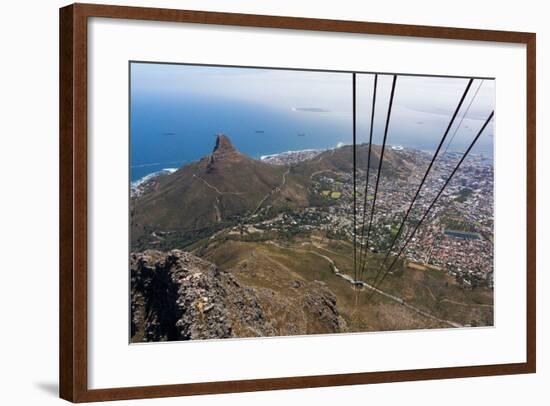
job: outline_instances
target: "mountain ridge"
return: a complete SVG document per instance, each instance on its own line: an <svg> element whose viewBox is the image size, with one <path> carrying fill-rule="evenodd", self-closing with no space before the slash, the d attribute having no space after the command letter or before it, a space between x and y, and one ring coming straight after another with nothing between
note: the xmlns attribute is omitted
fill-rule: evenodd
<svg viewBox="0 0 550 406"><path fill-rule="evenodd" d="M154 245L161 240L156 232L170 232L183 235L187 233L190 239L193 234L205 235L225 226L234 225L239 222L239 216L251 216L261 208L270 206L277 210L303 208L317 202L319 197L312 195L311 187L313 177L323 172L342 173L351 173L353 169L352 146L347 146L325 151L312 159L300 162L294 165L275 165L254 159L240 152L226 134L218 134L211 154L178 169L174 173L156 178L142 195L131 200L131 229L132 245L136 248L147 248L146 244L137 244L139 239L145 239ZM366 167L367 143L357 147L359 168ZM397 166L402 164L390 153L383 160L388 162L385 170L395 170L392 158ZM379 148L373 145L370 165L373 169L378 163Z"/></svg>

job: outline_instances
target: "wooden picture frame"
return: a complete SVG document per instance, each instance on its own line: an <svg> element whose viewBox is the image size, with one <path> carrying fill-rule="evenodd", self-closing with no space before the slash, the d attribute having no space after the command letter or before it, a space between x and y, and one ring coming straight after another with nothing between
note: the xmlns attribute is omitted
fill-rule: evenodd
<svg viewBox="0 0 550 406"><path fill-rule="evenodd" d="M285 389L452 378L531 373L536 372L536 213L535 159L536 99L536 38L534 33L514 32L346 21L147 8L84 4L74 4L60 9L60 286L60 397L73 402L100 401ZM88 152L87 148L88 102L87 66L88 60L88 21L91 17L267 28L271 28L427 38L526 44L527 96L525 102L527 117L527 165L525 169L527 178L527 266L526 362L522 363L326 375L243 380L239 381L203 382L169 385L98 389L88 389L88 328L87 219L88 205L87 184Z"/></svg>

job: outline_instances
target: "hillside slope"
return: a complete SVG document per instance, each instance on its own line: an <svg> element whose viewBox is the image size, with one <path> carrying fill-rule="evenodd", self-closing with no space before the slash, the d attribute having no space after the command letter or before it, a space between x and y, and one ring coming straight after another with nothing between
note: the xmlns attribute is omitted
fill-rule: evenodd
<svg viewBox="0 0 550 406"><path fill-rule="evenodd" d="M313 158L293 165L275 165L253 159L239 152L226 135L219 134L212 154L181 168L172 174L154 179L146 192L131 199L131 237L133 250L144 250L162 242L162 247L177 248L210 235L223 228L238 224L243 216L250 216L258 212L260 208L272 207L276 210L303 208L317 203L316 196L312 195L311 185L316 174L350 175L353 171L352 146L347 146L325 151ZM407 170L409 164L392 150L387 148L384 158L383 176L397 176ZM367 168L368 144L357 145L357 163L360 174ZM370 165L374 173L379 161L380 147L373 145ZM175 243L166 245L166 239L172 239Z"/></svg>
<svg viewBox="0 0 550 406"><path fill-rule="evenodd" d="M132 253L130 260L131 290L131 342L169 341L199 339L216 339L232 337L259 337L300 334L335 333L345 331L345 324L336 309L336 297L322 284L317 282L295 281L300 288L282 292L275 289L248 286L230 273L222 270L210 262L183 251L175 250L164 253L159 251L150 250L140 253Z"/></svg>
<svg viewBox="0 0 550 406"><path fill-rule="evenodd" d="M134 243L138 238L155 230L184 232L191 230L199 230L227 222L238 216L253 213L261 203L269 199L274 204L298 207L307 205L307 190L294 182L285 182L288 168L268 164L251 158L237 151L226 136L219 134L212 154L181 168L173 174L157 178L150 191L132 201L132 239Z"/></svg>

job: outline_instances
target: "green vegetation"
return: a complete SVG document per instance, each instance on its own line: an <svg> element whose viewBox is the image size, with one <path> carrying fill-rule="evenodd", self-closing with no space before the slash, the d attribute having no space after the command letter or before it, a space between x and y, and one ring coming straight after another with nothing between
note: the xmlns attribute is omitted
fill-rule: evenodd
<svg viewBox="0 0 550 406"><path fill-rule="evenodd" d="M466 187L461 189L458 195L455 199L455 201L462 203L466 201L473 193L473 190L470 188Z"/></svg>
<svg viewBox="0 0 550 406"><path fill-rule="evenodd" d="M399 229L398 225L394 223L394 224L391 225L391 229L390 231L391 237L392 239L396 237L399 230Z"/></svg>
<svg viewBox="0 0 550 406"><path fill-rule="evenodd" d="M446 229L449 229L464 232L474 232L477 230L477 226L473 223L470 223L465 221L461 218L447 218L443 221L443 225L444 224Z"/></svg>

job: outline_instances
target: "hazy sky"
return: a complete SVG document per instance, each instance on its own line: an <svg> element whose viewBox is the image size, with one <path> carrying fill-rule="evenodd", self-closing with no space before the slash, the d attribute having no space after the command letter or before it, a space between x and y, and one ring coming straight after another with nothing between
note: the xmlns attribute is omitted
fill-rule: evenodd
<svg viewBox="0 0 550 406"><path fill-rule="evenodd" d="M285 112L296 116L307 115L308 119L317 114L334 121L352 122L352 81L350 73L336 73L240 68L211 67L161 64L133 64L132 66L132 91L137 95L178 95L184 97L214 98L252 103L279 112ZM388 144L401 144L406 136L422 139L424 143L431 140L436 144L442 135L466 87L468 80L461 78L398 76L388 137ZM475 135L485 119L494 108L495 93L494 80L475 80L456 121L455 127L473 99L471 107L464 119L454 142L457 147L466 145ZM373 74L357 74L358 138L360 142L366 141L369 133L371 105L374 79ZM380 143L387 114L392 75L379 75L373 143ZM485 138L492 136L492 125L489 125Z"/></svg>

